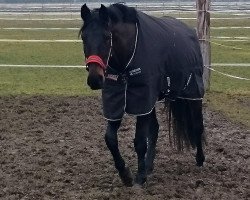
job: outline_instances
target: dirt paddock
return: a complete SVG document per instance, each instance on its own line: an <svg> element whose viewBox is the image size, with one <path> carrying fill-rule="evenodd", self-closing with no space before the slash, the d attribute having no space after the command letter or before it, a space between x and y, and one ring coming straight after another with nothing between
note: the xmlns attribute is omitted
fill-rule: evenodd
<svg viewBox="0 0 250 200"><path fill-rule="evenodd" d="M112 159L105 145L104 138L106 123L102 116L101 101L98 97L22 97L0 97L0 200L20 199L25 200L33 199L38 200L57 199L61 200L88 199L117 199L121 200L128 199L142 200L151 199L200 199L233 200L250 199L250 152L249 148L250 142L250 131L245 127L231 122L219 113L212 112L205 105L204 112L205 124L208 144L205 148L206 160L204 167L200 168L195 166L194 151L179 153L169 147L167 128L161 105L157 107L158 117L161 124L154 173L149 176L147 184L142 188L133 187L127 188L123 186L115 170ZM134 129L134 118L126 117L119 132L120 149L127 163L135 174L137 164L133 145Z"/></svg>

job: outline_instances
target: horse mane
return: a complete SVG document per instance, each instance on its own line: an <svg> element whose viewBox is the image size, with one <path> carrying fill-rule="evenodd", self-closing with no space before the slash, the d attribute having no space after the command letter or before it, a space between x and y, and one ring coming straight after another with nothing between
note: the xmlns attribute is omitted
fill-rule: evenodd
<svg viewBox="0 0 250 200"><path fill-rule="evenodd" d="M137 13L136 9L131 7L129 7L121 3L115 3L108 7L109 13L109 17L110 17L112 22L116 23L120 22L129 23L134 23L138 22Z"/></svg>

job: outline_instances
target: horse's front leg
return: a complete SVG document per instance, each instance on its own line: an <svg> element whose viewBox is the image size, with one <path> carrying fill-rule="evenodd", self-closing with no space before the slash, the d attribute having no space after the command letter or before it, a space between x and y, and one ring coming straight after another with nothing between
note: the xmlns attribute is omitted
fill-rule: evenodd
<svg viewBox="0 0 250 200"><path fill-rule="evenodd" d="M147 177L145 161L145 155L147 151L147 136L150 126L151 119L151 115L149 114L150 115L140 116L137 117L136 130L134 142L135 151L136 151L138 158L138 168L135 180L135 183L142 185L146 182Z"/></svg>
<svg viewBox="0 0 250 200"><path fill-rule="evenodd" d="M106 130L105 138L106 144L110 151L113 157L115 164L115 166L119 173L119 175L124 185L128 186L132 186L133 184L133 177L131 172L129 168L125 166L125 162L121 155L118 147L118 143L117 132L120 126L121 122L120 120L118 121L108 121L107 132Z"/></svg>

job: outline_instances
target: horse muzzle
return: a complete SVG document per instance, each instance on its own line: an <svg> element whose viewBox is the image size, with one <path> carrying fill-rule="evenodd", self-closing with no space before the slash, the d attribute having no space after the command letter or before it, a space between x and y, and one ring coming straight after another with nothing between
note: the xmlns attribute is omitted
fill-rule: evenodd
<svg viewBox="0 0 250 200"><path fill-rule="evenodd" d="M96 90L101 89L103 88L104 80L105 79L104 76L104 70L100 67L98 63L89 63L88 66L88 70L89 74L87 79L87 83L90 87L92 90Z"/></svg>
<svg viewBox="0 0 250 200"><path fill-rule="evenodd" d="M104 81L104 71L106 70L106 66L107 66L102 59L102 58L96 55L92 55L88 57L86 61L87 69L89 71L89 75L87 81L87 83L93 91L94 90L102 89Z"/></svg>
<svg viewBox="0 0 250 200"><path fill-rule="evenodd" d="M89 75L87 79L87 83L92 90L96 90L101 89L103 88L104 80L104 76L98 74L96 75Z"/></svg>

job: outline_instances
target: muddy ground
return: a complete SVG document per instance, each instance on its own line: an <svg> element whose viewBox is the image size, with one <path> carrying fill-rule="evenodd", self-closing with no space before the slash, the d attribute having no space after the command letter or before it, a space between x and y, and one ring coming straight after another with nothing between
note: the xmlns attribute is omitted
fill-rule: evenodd
<svg viewBox="0 0 250 200"><path fill-rule="evenodd" d="M158 113L161 125L154 173L149 176L147 184L142 189L134 187L128 188L123 186L115 170L112 159L104 143L105 122L103 118L99 98L87 97L41 97L0 97L0 200L25 199L58 199L62 200L87 199L133 199L138 200L153 199L200 199L233 200L250 199L250 181L249 177L250 159L250 131L245 127L231 122L219 113L212 112L205 105L204 114L208 145L205 147L206 157L205 166L201 168L195 167L194 152L192 151L179 154L169 146L167 128L164 124L164 114L159 104ZM120 147L125 159L132 170L136 172L136 155L133 148L134 124L134 119L126 116L119 134Z"/></svg>

